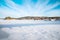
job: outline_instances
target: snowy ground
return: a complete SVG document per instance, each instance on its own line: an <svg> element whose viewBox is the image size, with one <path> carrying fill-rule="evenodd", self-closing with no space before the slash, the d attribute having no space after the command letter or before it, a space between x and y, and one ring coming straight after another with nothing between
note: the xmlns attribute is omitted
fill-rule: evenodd
<svg viewBox="0 0 60 40"><path fill-rule="evenodd" d="M2 27L0 30L0 40L60 40L60 25L59 24L57 25L41 25L29 26L25 26L19 27L21 26L14 27L10 27L12 28L6 27L7 28ZM37 23L39 22L37 21L36 21ZM30 20L29 22L31 22ZM2 22L2 21L1 20L1 22ZM5 22L6 22L6 21L5 20ZM9 22L10 24L10 21ZM22 22L22 21L21 20L21 22ZM25 22L26 24L26 21ZM32 22L33 24L33 21ZM28 23L28 22L27 21L27 23Z"/></svg>
<svg viewBox="0 0 60 40"><path fill-rule="evenodd" d="M57 22L53 21L49 21L39 20L0 20L0 24L34 24L45 23L50 24L51 23L55 24L56 23L60 24L60 21L55 21Z"/></svg>
<svg viewBox="0 0 60 40"><path fill-rule="evenodd" d="M27 23L29 24L34 23L32 24L43 23L45 22L41 22L44 20L0 20L0 24L27 24Z"/></svg>

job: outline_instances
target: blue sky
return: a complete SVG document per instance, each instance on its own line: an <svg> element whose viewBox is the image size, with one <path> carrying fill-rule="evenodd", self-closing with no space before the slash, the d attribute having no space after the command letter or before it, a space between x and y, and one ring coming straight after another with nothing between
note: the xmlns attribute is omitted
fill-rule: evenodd
<svg viewBox="0 0 60 40"><path fill-rule="evenodd" d="M60 0L0 0L0 18L9 16L13 17L17 17L30 16L51 16L49 17L54 16L60 16Z"/></svg>

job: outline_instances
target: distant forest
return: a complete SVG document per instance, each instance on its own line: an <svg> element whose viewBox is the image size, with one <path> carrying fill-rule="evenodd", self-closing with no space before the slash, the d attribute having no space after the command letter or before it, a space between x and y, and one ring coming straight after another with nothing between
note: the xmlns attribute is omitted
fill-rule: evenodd
<svg viewBox="0 0 60 40"><path fill-rule="evenodd" d="M14 20L12 19L17 20L24 20L22 19L31 20L52 20L50 19L60 20L60 17L37 17L28 16L24 17L16 18L9 17L5 17L4 20Z"/></svg>

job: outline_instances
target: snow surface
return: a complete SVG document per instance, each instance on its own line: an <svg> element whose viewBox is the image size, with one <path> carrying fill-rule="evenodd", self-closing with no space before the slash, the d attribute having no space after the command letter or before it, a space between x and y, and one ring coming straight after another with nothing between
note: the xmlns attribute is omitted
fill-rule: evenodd
<svg viewBox="0 0 60 40"><path fill-rule="evenodd" d="M50 23L54 23L52 24L59 23L60 25L60 21L55 21L57 22L53 21L49 21L39 20L0 20L0 24L34 24L45 23L49 24Z"/></svg>
<svg viewBox="0 0 60 40"><path fill-rule="evenodd" d="M40 23L44 23L40 21L44 21L42 20L0 20L0 24L28 24L26 23L31 24L32 23L36 24L40 22Z"/></svg>
<svg viewBox="0 0 60 40"><path fill-rule="evenodd" d="M35 26L22 26L21 28L20 26L14 27L13 26L10 28L9 27L6 27L6 28L3 27L0 29L0 40L60 40L60 25L35 25ZM21 23L33 23L33 21L30 20L30 21L25 20L24 22L23 20L19 21L19 24L21 22ZM15 21L14 22L10 20L10 21L8 21L8 23L14 24ZM1 23L4 23L4 24L6 23L7 24L6 22L7 22L7 20L6 21L0 21ZM34 22L37 22L38 23L39 21L34 21ZM17 24L18 22L16 22ZM10 22L13 22L13 23ZM1 37L3 37L1 38ZM18 21L18 20L17 20ZM5 23L4 22L5 22Z"/></svg>
<svg viewBox="0 0 60 40"><path fill-rule="evenodd" d="M10 35L6 38L4 38L0 39L1 40L60 40L60 25L44 25L46 26L42 25L40 26L31 26L27 27L29 26L18 27L6 28L2 28L1 30L9 34ZM3 33L2 35L4 36ZM6 35L6 34L5 33L5 35ZM0 35L0 37L1 37L1 36Z"/></svg>

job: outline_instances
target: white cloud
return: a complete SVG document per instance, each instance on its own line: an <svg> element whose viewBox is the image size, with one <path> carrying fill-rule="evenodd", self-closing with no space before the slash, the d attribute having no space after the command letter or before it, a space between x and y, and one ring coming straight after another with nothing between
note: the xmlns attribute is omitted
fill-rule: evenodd
<svg viewBox="0 0 60 40"><path fill-rule="evenodd" d="M18 17L22 16L21 13L20 13L17 11L12 9L6 8L0 8L1 9L0 12L2 15L7 16Z"/></svg>
<svg viewBox="0 0 60 40"><path fill-rule="evenodd" d="M49 15L52 16L60 16L59 13L60 15L60 10L52 10L46 13Z"/></svg>
<svg viewBox="0 0 60 40"><path fill-rule="evenodd" d="M8 7L3 8L2 6L0 9L0 15L1 13L4 17L7 16L17 17L26 16L52 16L51 10L49 13L48 11L48 14L51 14L49 15L46 15L47 13L45 13L46 11L50 10L55 7L59 5L60 4L56 2L55 4L51 5L45 5L48 4L49 0L48 1L46 0L45 1L43 4L40 4L40 0L37 0L39 1L35 4L37 5L32 6L31 2L29 1L31 0L26 1L28 0L25 0L25 4L23 5L19 5L15 3L11 0L6 0L6 2L5 0L6 4ZM58 12L58 10L56 11L57 15L59 15ZM53 13L55 13L54 11L53 11L52 9ZM53 15L56 16L55 14ZM9 7L11 8L8 8Z"/></svg>

